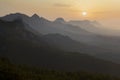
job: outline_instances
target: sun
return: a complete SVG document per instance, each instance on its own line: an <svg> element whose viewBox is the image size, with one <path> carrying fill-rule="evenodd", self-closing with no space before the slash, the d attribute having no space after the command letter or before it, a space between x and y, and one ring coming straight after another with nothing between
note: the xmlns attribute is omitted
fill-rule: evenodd
<svg viewBox="0 0 120 80"><path fill-rule="evenodd" d="M87 12L83 11L85 12L82 12L82 15L85 16L87 15Z"/></svg>

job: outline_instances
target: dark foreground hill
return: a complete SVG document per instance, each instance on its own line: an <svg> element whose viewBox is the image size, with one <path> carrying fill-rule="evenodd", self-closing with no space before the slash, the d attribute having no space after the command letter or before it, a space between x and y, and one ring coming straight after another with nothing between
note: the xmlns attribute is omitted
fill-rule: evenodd
<svg viewBox="0 0 120 80"><path fill-rule="evenodd" d="M16 65L12 64L9 60L4 58L0 58L0 80L120 80L120 78L115 77L106 75L98 74L94 74L86 72L81 71L79 72L68 72L58 71L40 68L33 68L32 66L32 68L24 66L25 65Z"/></svg>

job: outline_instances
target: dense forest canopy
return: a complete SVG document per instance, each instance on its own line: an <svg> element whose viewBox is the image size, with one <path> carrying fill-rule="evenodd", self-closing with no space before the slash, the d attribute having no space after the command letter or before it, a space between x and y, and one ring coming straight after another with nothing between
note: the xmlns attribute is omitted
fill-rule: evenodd
<svg viewBox="0 0 120 80"><path fill-rule="evenodd" d="M95 74L81 71L79 72L67 72L52 70L45 69L39 68L28 67L23 65L18 65L12 64L9 60L4 58L0 58L0 80L120 80L120 78L113 77L108 75L97 74L97 73Z"/></svg>

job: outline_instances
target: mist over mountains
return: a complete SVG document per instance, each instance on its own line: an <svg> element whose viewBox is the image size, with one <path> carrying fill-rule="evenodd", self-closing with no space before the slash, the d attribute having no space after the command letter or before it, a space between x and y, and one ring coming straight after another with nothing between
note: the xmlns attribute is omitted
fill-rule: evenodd
<svg viewBox="0 0 120 80"><path fill-rule="evenodd" d="M102 25L95 21L83 20L85 21L66 21L62 18L58 18L54 21L50 21L42 17L40 17L36 14L30 17L24 14L18 13L14 14L10 14L0 18L0 50L1 56L7 57L11 60L16 63L22 63L30 65L31 64L37 66L41 66L49 68L64 70L73 71L77 71L82 70L86 71L103 73L108 74L118 75L120 72L120 65L116 63L120 63L120 58L119 60L120 54L120 37L118 36L110 36L97 33L94 31L100 30L100 29Z"/></svg>

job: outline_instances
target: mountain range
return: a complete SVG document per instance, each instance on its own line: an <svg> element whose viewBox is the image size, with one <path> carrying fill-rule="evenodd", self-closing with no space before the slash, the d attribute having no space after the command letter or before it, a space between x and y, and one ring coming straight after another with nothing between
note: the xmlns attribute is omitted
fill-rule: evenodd
<svg viewBox="0 0 120 80"><path fill-rule="evenodd" d="M68 44L63 42L64 45L60 45L60 39L57 43L56 41L57 44L54 45L59 46L66 49L67 48L67 50L72 51L80 52L82 51L86 53L90 54L90 51L92 55L102 59L109 60L115 62L120 63L120 58L119 60L120 53L119 55L120 49L120 38L119 36L115 36L105 35L97 33L95 32L102 32L100 33L107 32L105 29L101 28L102 25L99 22L95 21L84 20L82 21L76 21L72 20L70 21L66 21L62 18L58 18L54 21L51 21L46 19L42 17L40 17L36 14L32 15L31 17L24 14L18 13L14 13L16 14L11 14L4 16L0 18L2 20L8 21L19 20L19 19L22 20L23 24L28 26L25 26L27 29L28 30L34 33L39 36L40 35L42 34L43 35L58 34L69 37L74 42L69 45L69 48L64 46ZM79 46L81 45L85 45L85 47L81 47ZM54 38L51 40L55 40ZM48 43L52 44L51 42ZM81 44L79 45L78 43L80 43ZM74 46L72 45L73 43L74 45Z"/></svg>
<svg viewBox="0 0 120 80"><path fill-rule="evenodd" d="M40 17L36 14L30 17L24 14L17 13L15 14L11 14L0 18L0 50L1 56L7 57L15 63L21 64L19 63L25 64L44 67L54 69L64 70L71 71L77 71L82 70L86 71L102 73L106 74L119 75L120 73L120 65L116 63L120 63L119 58L119 45L120 45L119 41L120 37L110 36L105 36L98 34L93 33L74 24L70 22L66 22L63 18L59 18L54 21L50 21L42 17ZM84 21L80 23L82 24L87 24L87 26L93 27L100 24L96 22Z"/></svg>

